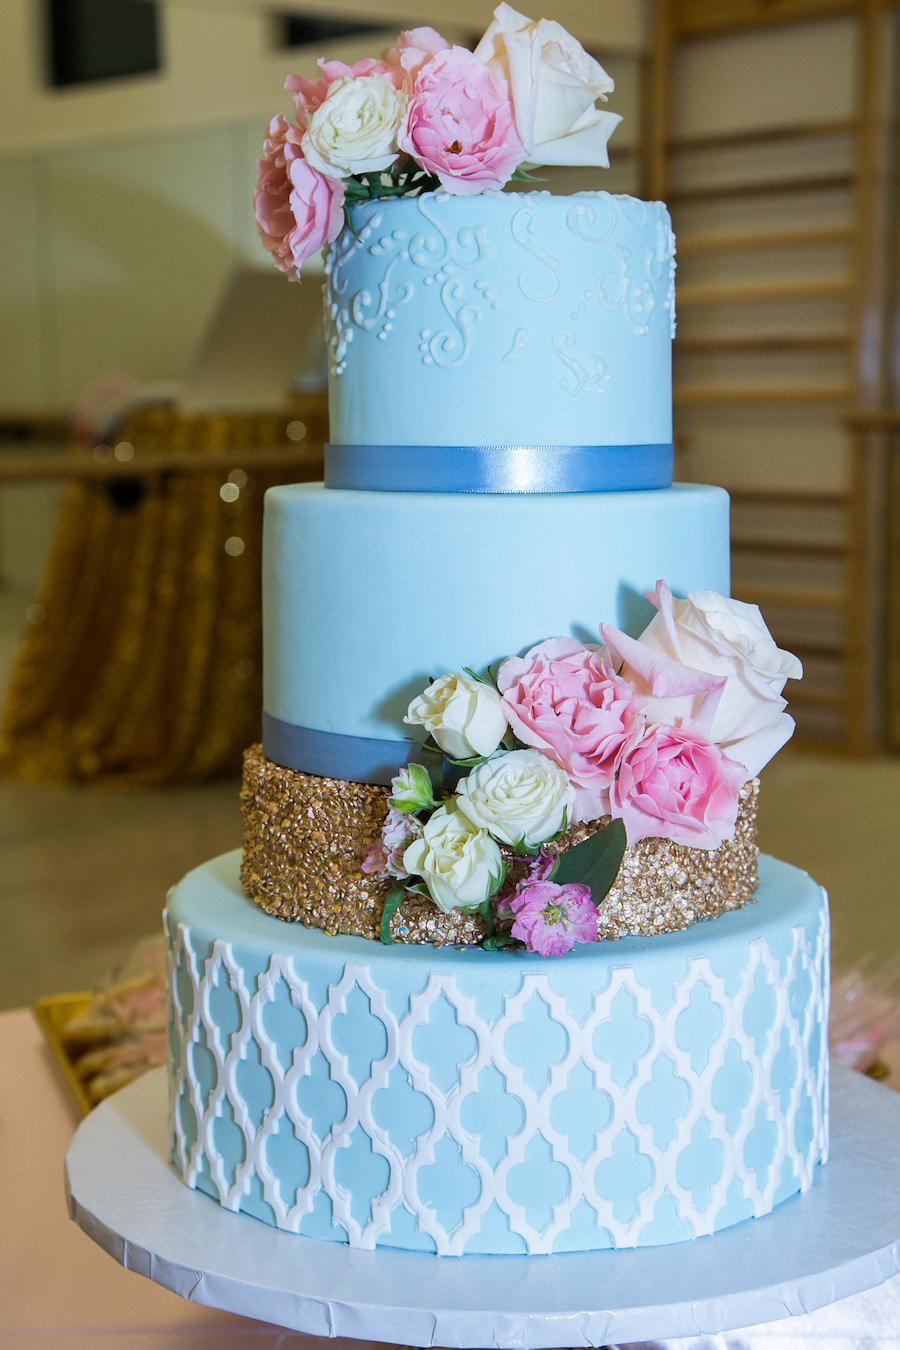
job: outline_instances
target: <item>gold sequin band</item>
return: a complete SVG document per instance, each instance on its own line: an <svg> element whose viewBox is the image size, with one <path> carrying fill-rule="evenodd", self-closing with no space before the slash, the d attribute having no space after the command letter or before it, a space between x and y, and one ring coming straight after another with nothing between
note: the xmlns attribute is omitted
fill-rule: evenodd
<svg viewBox="0 0 900 1350"><path fill-rule="evenodd" d="M370 845L377 839L387 810L388 788L310 775L273 764L256 745L246 751L241 799L244 820L243 885L258 905L271 915L337 934L353 934L377 940L387 886L360 871ZM758 779L742 788L735 835L714 851L695 849L660 838L646 839L627 849L616 881L599 908L598 931L601 939L675 931L751 901L757 882L757 825ZM485 933L479 914L443 913L427 899L410 896L403 901L390 922L394 942L460 945L478 943ZM548 848L557 853L587 837L604 821L574 827Z"/></svg>

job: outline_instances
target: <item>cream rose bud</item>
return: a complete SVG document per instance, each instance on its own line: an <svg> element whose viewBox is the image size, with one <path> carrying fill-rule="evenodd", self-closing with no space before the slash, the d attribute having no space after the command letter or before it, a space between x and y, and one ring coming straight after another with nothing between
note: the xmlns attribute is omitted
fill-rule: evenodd
<svg viewBox="0 0 900 1350"><path fill-rule="evenodd" d="M575 789L564 770L535 748L504 753L481 764L459 783L457 790L458 809L475 825L485 829L498 840L513 847L533 848L558 834L570 820L575 799Z"/></svg>
<svg viewBox="0 0 900 1350"><path fill-rule="evenodd" d="M450 802L434 812L423 828L422 837L414 841L404 852L402 862L407 873L421 877L435 903L445 914L454 909L477 910L501 885L506 873L498 844L485 831L474 824Z"/></svg>
<svg viewBox="0 0 900 1350"><path fill-rule="evenodd" d="M488 756L496 750L508 728L500 697L494 688L466 675L450 673L439 678L410 704L404 720L408 725L422 725L448 757L455 759L467 759L473 756Z"/></svg>
<svg viewBox="0 0 900 1350"><path fill-rule="evenodd" d="M797 657L778 648L757 606L732 599L711 590L701 590L684 599L675 599L664 582L660 582L651 598L659 611L639 639L643 644L693 669L727 678L707 735L710 740L721 747L727 755L745 766L749 777L755 777L793 733L794 720L785 713L786 701L780 696L787 679L802 677L802 666Z"/></svg>
<svg viewBox="0 0 900 1350"><path fill-rule="evenodd" d="M302 151L309 164L323 174L332 178L378 172L391 166L398 153L397 136L406 107L407 95L382 74L364 76L347 76L332 83L324 100L313 113L301 142Z"/></svg>
<svg viewBox="0 0 900 1350"><path fill-rule="evenodd" d="M539 165L597 165L608 167L607 140L621 119L617 114L597 109L596 103L614 89L614 81L597 61L586 53L580 43L559 24L550 20L532 21L504 2L495 9L493 20L476 48L475 55L505 75L510 84L518 132L527 150L527 162Z"/></svg>

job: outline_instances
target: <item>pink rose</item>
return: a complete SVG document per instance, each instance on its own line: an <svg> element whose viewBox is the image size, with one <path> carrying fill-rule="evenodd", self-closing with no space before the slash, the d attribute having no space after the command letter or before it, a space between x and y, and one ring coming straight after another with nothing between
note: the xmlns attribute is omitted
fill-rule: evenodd
<svg viewBox="0 0 900 1350"><path fill-rule="evenodd" d="M432 27L424 26L402 32L398 37L396 47L383 51L382 58L388 69L402 71L406 79L412 84L422 67L440 52L449 49L450 44Z"/></svg>
<svg viewBox="0 0 900 1350"><path fill-rule="evenodd" d="M257 183L254 193L254 209L261 240L277 266L290 275L292 279L298 279L288 238L297 224L290 207L291 186L289 172L291 163L300 156L299 133L282 114L276 114L269 123L264 140L262 153L257 162Z"/></svg>
<svg viewBox="0 0 900 1350"><path fill-rule="evenodd" d="M502 187L524 157L524 148L517 130L507 80L493 72L466 49L455 46L440 52L420 68L398 140L400 149L414 158L422 167L439 178L443 187L454 195L470 195Z"/></svg>
<svg viewBox="0 0 900 1350"><path fill-rule="evenodd" d="M576 789L573 822L595 819L609 812L609 793L621 747L642 724L630 685L616 674L603 649L586 646L575 639L557 638L540 643L522 657L507 658L498 671L498 684L505 713L515 735L523 743L543 751L566 772Z"/></svg>
<svg viewBox="0 0 900 1350"><path fill-rule="evenodd" d="M713 849L733 835L737 816L739 792L746 778L742 766L724 755L721 750L696 732L667 726L651 725L623 749L611 795L612 813L624 821L629 846L644 838L658 836L697 848Z"/></svg>
<svg viewBox="0 0 900 1350"><path fill-rule="evenodd" d="M261 240L277 267L294 280L300 280L300 267L306 259L336 237L342 227L344 190L343 183L330 181L309 166L303 158L299 143L300 132L278 113L269 123L258 163L258 177L254 197L254 208Z"/></svg>
<svg viewBox="0 0 900 1350"><path fill-rule="evenodd" d="M559 885L550 881L525 881L520 884L508 903L515 916L511 931L513 937L523 942L528 950L544 956L561 955L573 948L576 942L592 942L598 940L597 909L592 900L590 887L579 883Z"/></svg>

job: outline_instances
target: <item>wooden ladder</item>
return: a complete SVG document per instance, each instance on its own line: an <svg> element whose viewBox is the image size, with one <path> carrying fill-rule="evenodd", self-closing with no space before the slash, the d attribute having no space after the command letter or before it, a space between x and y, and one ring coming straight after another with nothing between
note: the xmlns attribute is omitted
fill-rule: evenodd
<svg viewBox="0 0 900 1350"><path fill-rule="evenodd" d="M882 0L655 0L642 190L669 202L678 241L678 334L675 345L676 476L720 482L731 491L733 594L759 603L778 642L803 658L805 679L787 689L802 741L862 752L884 747L890 739L890 688L900 692L900 675L890 676L890 524L883 509L889 478L888 431L877 422L889 401L886 283L895 242L888 191L889 114L896 50L897 6ZM854 51L855 68L831 106L811 85L822 73L780 56L811 41ZM744 80L743 51L759 96L743 104L728 88L729 74ZM707 108L695 94L701 84L711 90Z"/></svg>

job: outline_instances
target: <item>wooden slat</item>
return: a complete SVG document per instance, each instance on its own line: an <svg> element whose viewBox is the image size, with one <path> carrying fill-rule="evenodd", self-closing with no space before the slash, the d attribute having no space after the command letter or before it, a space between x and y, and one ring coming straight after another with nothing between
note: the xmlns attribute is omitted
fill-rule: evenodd
<svg viewBox="0 0 900 1350"><path fill-rule="evenodd" d="M794 509L798 507L809 507L844 508L848 502L847 493L831 490L791 489L735 485L727 489L734 505L754 505Z"/></svg>
<svg viewBox="0 0 900 1350"><path fill-rule="evenodd" d="M825 18L832 15L852 14L860 10L859 0L714 0L676 0L671 6L673 31L677 37L699 37L751 28Z"/></svg>
<svg viewBox="0 0 900 1350"><path fill-rule="evenodd" d="M804 178L751 180L732 183L674 187L668 189L667 198L670 204L732 200L763 196L801 194L813 192L843 191L853 187L857 177L848 171L836 174L813 176Z"/></svg>
<svg viewBox="0 0 900 1350"><path fill-rule="evenodd" d="M787 540L758 537L752 539L736 537L732 533L731 544L732 553L751 554L771 556L772 554L840 560L848 555L850 545L845 541Z"/></svg>
<svg viewBox="0 0 900 1350"><path fill-rule="evenodd" d="M680 309L692 306L728 304L765 303L776 301L801 301L850 297L854 288L850 278L829 278L731 283L697 283L684 285L677 293L677 302Z"/></svg>
<svg viewBox="0 0 900 1350"><path fill-rule="evenodd" d="M762 144L781 143L790 140L804 140L856 134L858 127L858 120L844 118L812 122L787 123L764 126L734 129L670 138L667 143L668 153L689 153Z"/></svg>
<svg viewBox="0 0 900 1350"><path fill-rule="evenodd" d="M843 690L832 690L818 689L808 683L802 684L791 693L789 703L794 709L805 708L832 709L836 711L842 711L845 703L845 695Z"/></svg>
<svg viewBox="0 0 900 1350"><path fill-rule="evenodd" d="M675 385L674 391L674 402L683 406L750 403L771 404L806 403L818 404L847 401L852 391L846 386L821 384L756 386L752 385L724 385Z"/></svg>
<svg viewBox="0 0 900 1350"><path fill-rule="evenodd" d="M851 337L845 333L819 333L789 335L785 334L715 336L703 338L676 336L674 354L677 361L678 355L715 354L774 353L814 351L841 350L849 348Z"/></svg>
<svg viewBox="0 0 900 1350"><path fill-rule="evenodd" d="M809 641L795 637L785 638L792 650L803 662L815 659L830 660L842 660L846 657L848 644L846 639L837 637L829 643L823 640ZM779 641L777 625L773 629L773 636Z"/></svg>
<svg viewBox="0 0 900 1350"><path fill-rule="evenodd" d="M771 607L813 610L817 612L834 611L843 611L846 601L842 590L754 583L752 587L744 591L739 584L734 591L734 597L757 605L764 611Z"/></svg>
<svg viewBox="0 0 900 1350"><path fill-rule="evenodd" d="M806 249L837 244L850 244L856 237L856 231L851 225L813 228L748 231L733 231L704 235L678 234L677 247L679 256L706 255L714 252L769 251L784 248L799 248Z"/></svg>

